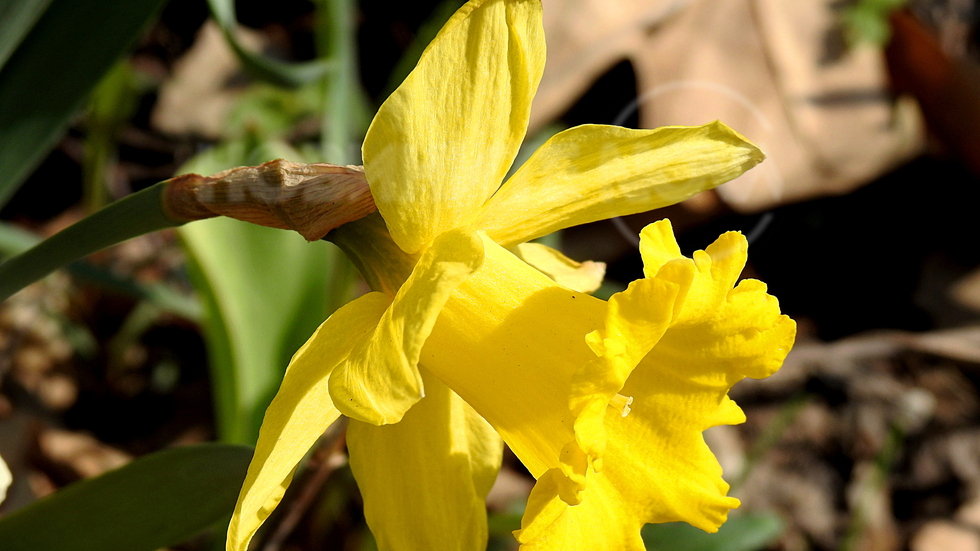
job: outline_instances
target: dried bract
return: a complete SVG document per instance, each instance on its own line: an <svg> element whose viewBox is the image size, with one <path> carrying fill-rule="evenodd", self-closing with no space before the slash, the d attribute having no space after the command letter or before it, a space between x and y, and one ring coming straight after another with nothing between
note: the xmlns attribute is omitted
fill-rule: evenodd
<svg viewBox="0 0 980 551"><path fill-rule="evenodd" d="M199 220L221 215L268 227L295 230L309 241L320 239L333 229L341 225L361 218L376 210L362 167L333 165L324 163L303 164L278 159L255 167L239 167L207 177L195 174L183 175L169 180L164 196L164 209L171 218L187 221Z"/></svg>

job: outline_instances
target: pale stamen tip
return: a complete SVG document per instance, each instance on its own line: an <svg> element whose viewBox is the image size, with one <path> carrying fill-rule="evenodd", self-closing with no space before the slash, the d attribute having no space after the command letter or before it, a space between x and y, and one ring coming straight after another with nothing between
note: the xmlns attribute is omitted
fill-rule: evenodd
<svg viewBox="0 0 980 551"><path fill-rule="evenodd" d="M609 406L620 411L622 417L627 417L631 411L630 407L634 399L632 396L625 396L617 393L609 402Z"/></svg>

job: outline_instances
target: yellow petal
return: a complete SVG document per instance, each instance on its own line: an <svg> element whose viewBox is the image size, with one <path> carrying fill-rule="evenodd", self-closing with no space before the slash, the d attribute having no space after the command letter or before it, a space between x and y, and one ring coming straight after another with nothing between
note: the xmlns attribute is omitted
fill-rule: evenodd
<svg viewBox="0 0 980 551"><path fill-rule="evenodd" d="M573 290L585 293L593 293L601 286L606 267L605 263L599 262L587 261L580 263L569 258L559 251L538 243L522 243L511 249L514 254L558 283Z"/></svg>
<svg viewBox="0 0 980 551"><path fill-rule="evenodd" d="M577 417L575 423L576 441L580 449L593 460L596 470L601 470L601 457L604 452L606 440L604 421L609 403L619 392L635 367L657 343L680 310L693 279L694 265L689 259L676 259L663 267L656 276L635 281L623 292L615 294L609 299L604 326L587 335L585 339L597 357L584 364L573 380L572 394L569 401L570 408Z"/></svg>
<svg viewBox="0 0 980 551"><path fill-rule="evenodd" d="M542 487L535 490L519 537L528 549L639 549L638 530L644 523L682 520L712 532L739 502L728 496L720 467L703 440L702 431L713 425L742 422L744 415L727 396L728 389L741 378L765 376L777 368L793 343L795 327L760 283L749 280L732 289L744 261L744 238L728 233L692 260L669 258L677 246L668 230L660 233L665 247L652 257L669 259L657 269L657 278L677 285L677 297L667 309L657 305L656 294L624 296L616 307L558 286L486 240L485 264L456 290L437 322L423 351L423 363L489 421L534 475L542 478ZM632 370L611 362L609 381L628 376L618 395L611 400L603 417L605 446L600 472L573 449L579 437L573 397L582 392L579 370L620 339L627 346L652 347ZM600 380L595 393L603 396L614 383ZM664 318L670 319L670 326L658 337ZM651 316L645 321L640 313L652 307ZM627 396L633 398L630 409L622 408Z"/></svg>
<svg viewBox="0 0 980 551"><path fill-rule="evenodd" d="M332 404L327 389L327 379L332 369L346 357L355 345L368 337L389 303L389 299L381 293L369 293L342 307L326 320L292 358L279 391L265 414L255 452L228 529L227 551L245 551L252 537L279 502L291 480L295 467L329 425L341 414Z"/></svg>
<svg viewBox="0 0 980 551"><path fill-rule="evenodd" d="M645 522L684 521L713 533L739 501L725 496L729 487L721 477L721 468L703 440L702 431L714 425L742 423L745 415L727 396L729 388L744 377L766 377L778 368L795 339L795 323L779 313L777 299L766 294L763 283L749 279L732 288L745 262L745 239L739 234L727 233L704 251L696 251L694 279L671 325L631 374L620 392L634 398L628 415L606 415L605 424L607 444L601 473L589 472L580 505L569 507L558 520L528 518L522 537L528 550L542 548L550 542L571 542L566 549L590 549L573 543L582 536L582 525L601 525L603 531L618 526L633 534ZM644 258L670 265L678 248L668 225L662 221L641 232ZM629 539L619 542L610 539L616 548L630 545ZM598 511L586 507L589 503L603 505ZM556 491L551 500L561 499Z"/></svg>
<svg viewBox="0 0 980 551"><path fill-rule="evenodd" d="M593 551L598 550L621 551L646 551L640 535L642 524L631 511L629 505L618 498L607 477L599 473L589 472L589 488L580 504L569 507L553 492L547 490L553 484L546 478L557 471L549 471L545 476L539 479L532 491L528 506L522 521L522 529L515 532L515 536L521 544L520 551ZM541 502L536 510L530 507L535 499ZM554 511L561 511L561 515L555 515Z"/></svg>
<svg viewBox="0 0 980 551"><path fill-rule="evenodd" d="M484 265L458 288L443 309L423 350L420 362L489 421L515 450L520 449L521 459L533 475L539 476L549 469L558 467L560 450L568 442L574 440L574 417L568 406L572 378L583 362L595 356L586 344L585 335L599 327L605 315L605 301L560 286L489 239L484 239L485 255Z"/></svg>
<svg viewBox="0 0 980 551"><path fill-rule="evenodd" d="M380 427L352 420L348 430L348 443L351 467L364 501L365 516L381 551L484 551L487 544L486 497L500 467L503 443L491 426L453 392L422 368L427 395L407 413L400 423Z"/></svg>
<svg viewBox="0 0 980 551"><path fill-rule="evenodd" d="M435 321L452 292L483 263L483 242L476 234L462 230L452 230L439 236L421 258L410 276L398 291L371 337L355 348L346 360L332 372L329 383L329 391L338 409L349 417L377 425L397 423L409 408L423 396L423 384L417 367L419 355Z"/></svg>
<svg viewBox="0 0 980 551"><path fill-rule="evenodd" d="M497 189L512 164L527 128L531 101L543 71L545 48L539 0L470 0L447 23L424 52L416 68L380 108L366 135L363 148L365 170L374 199L396 242L405 252L414 253L444 231L472 223L485 200Z"/></svg>
<svg viewBox="0 0 980 551"><path fill-rule="evenodd" d="M507 246L537 238L562 228L655 209L679 202L701 191L712 188L736 177L760 162L764 157L761 151L727 126L716 122L697 127L666 127L653 130L634 130L611 126L587 125L576 127L557 134L540 147L486 204L475 225L497 242Z"/></svg>

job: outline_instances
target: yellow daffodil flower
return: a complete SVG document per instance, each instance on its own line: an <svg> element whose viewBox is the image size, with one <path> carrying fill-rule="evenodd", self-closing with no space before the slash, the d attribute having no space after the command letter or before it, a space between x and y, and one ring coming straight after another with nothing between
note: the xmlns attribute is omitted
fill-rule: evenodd
<svg viewBox="0 0 980 551"><path fill-rule="evenodd" d="M742 174L764 158L759 150L719 122L700 127L636 130L590 124L555 135L501 186L525 133L530 105L545 62L540 0L471 0L452 17L424 53L417 67L379 109L363 144L364 171L379 212L336 229L327 236L346 252L374 290L336 311L294 356L269 410L228 533L228 551L242 551L282 497L295 468L330 423L343 414L351 418L347 436L351 467L363 495L367 520L382 550L483 550L487 542L485 499L499 468L504 440L537 479L518 538L524 549L643 549L638 532L644 523L682 520L713 532L737 505L700 433L710 426L742 422L742 412L726 395L741 377L765 377L777 369L794 341L795 328L760 282L748 279L735 286L747 254L742 235L730 232L691 259L682 257L667 221L650 225L640 235L646 276L606 302L586 294L601 275L594 265L579 265L547 248L525 242L566 227L669 205Z"/></svg>

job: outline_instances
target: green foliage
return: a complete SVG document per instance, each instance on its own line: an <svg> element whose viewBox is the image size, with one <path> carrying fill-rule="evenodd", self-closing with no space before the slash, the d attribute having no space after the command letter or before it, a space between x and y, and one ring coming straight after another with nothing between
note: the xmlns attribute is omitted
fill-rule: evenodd
<svg viewBox="0 0 980 551"><path fill-rule="evenodd" d="M31 29L50 4L52 0L8 0L0 4L0 68L4 65L23 38Z"/></svg>
<svg viewBox="0 0 980 551"><path fill-rule="evenodd" d="M38 502L0 520L0 546L5 551L104 551L108 550L151 551L182 542L229 515L233 508L251 456L251 450L244 447L215 444L209 444L171 449L149 455L99 477L74 484Z"/></svg>
<svg viewBox="0 0 980 551"><path fill-rule="evenodd" d="M83 174L85 193L85 201L88 212L93 212L104 206L108 201L108 176L109 168L117 156L117 140L119 132L136 111L140 88L137 77L127 60L121 60L112 67L95 88L89 100L85 123L86 131L83 165Z"/></svg>
<svg viewBox="0 0 980 551"><path fill-rule="evenodd" d="M848 38L852 44L864 42L880 46L884 45L889 41L891 32L888 20L892 12L905 6L909 0L860 0L843 12L843 20Z"/></svg>
<svg viewBox="0 0 980 551"><path fill-rule="evenodd" d="M18 35L24 36L0 71L0 207L4 204L63 134L73 116L102 76L129 46L162 4L164 0L52 0L43 15L36 17L42 3L22 0L1 9L4 14L12 13L18 16L7 20L0 16L0 55ZM38 22L25 32L33 18Z"/></svg>
<svg viewBox="0 0 980 551"><path fill-rule="evenodd" d="M192 280L206 308L205 323L220 438L226 442L253 443L265 410L277 390L290 358L327 316L349 299L356 272L338 249L326 242L307 243L297 234L247 224L227 219L200 221L179 230L191 258ZM348 153L363 134L368 117L362 115L364 101L356 85L352 2L332 0L318 5L321 24L318 35L324 61L287 67L275 64L258 69L288 70L277 75L265 74L266 80L279 84L304 85L289 90L262 83L251 88L239 100L229 116L225 140L184 167L184 171L210 174L236 166L256 165L276 158L307 162L324 161L342 165L358 161ZM285 141L319 114L323 119L320 151L294 149ZM216 18L228 33L234 21L234 7L229 0L208 0ZM244 64L254 70L264 63L232 43ZM311 83L310 75L323 77Z"/></svg>
<svg viewBox="0 0 980 551"><path fill-rule="evenodd" d="M784 530L782 520L777 515L745 515L747 516L732 517L713 535L684 523L652 524L644 526L642 536L648 551L757 551L765 548L776 540Z"/></svg>
<svg viewBox="0 0 980 551"><path fill-rule="evenodd" d="M163 184L157 184L114 203L111 208L103 209L45 240L27 251L0 264L0 300L4 300L15 292L68 263L130 238L177 225L178 223L167 217L163 211L160 197L163 189Z"/></svg>
<svg viewBox="0 0 980 551"><path fill-rule="evenodd" d="M208 346L220 438L225 442L250 443L256 440L263 413L277 390L290 357L334 309L347 300L350 287L348 263L336 248L324 241L308 243L297 233L257 226L231 219L217 218L188 224L179 230L191 260L192 280L206 310L204 328ZM280 141L250 143L246 140L234 140L207 152L185 167L186 171L208 174L239 165L252 165L279 157L297 159L300 155Z"/></svg>
<svg viewBox="0 0 980 551"><path fill-rule="evenodd" d="M275 60L248 50L236 38L234 32L238 25L235 10L234 0L208 0L212 14L224 33L226 38L245 68L252 76L283 87L296 87L319 79L324 76L331 67L330 63L321 60L299 63L289 63Z"/></svg>

